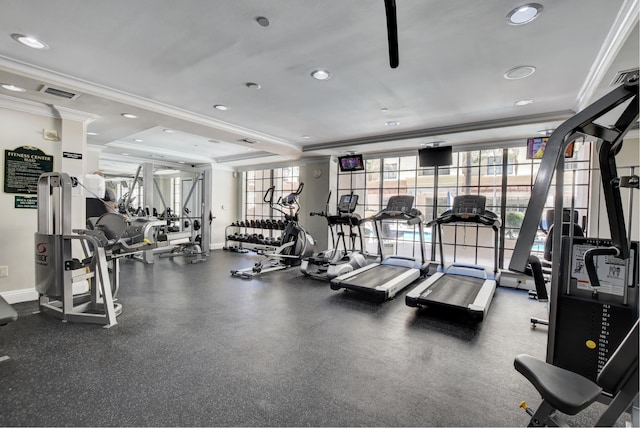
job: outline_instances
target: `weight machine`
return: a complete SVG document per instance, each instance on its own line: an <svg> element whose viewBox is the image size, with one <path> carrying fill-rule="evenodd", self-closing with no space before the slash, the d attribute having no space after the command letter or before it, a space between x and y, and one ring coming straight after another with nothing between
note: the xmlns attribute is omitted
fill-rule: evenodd
<svg viewBox="0 0 640 428"><path fill-rule="evenodd" d="M205 261L208 257L213 216L211 212L211 167L162 166L151 163L145 163L138 166L133 181L125 197L121 198L120 211L130 216L139 216L144 218L161 220L166 223L156 229L157 239L164 244L155 250L145 251L140 258L146 263L153 263L155 254L162 258L184 257L190 264ZM137 186L141 186L141 199L137 208L130 206ZM177 204L171 204L171 198L165 198L166 193L175 192L177 187L181 197ZM161 176L162 171L175 172L171 175ZM173 210L173 205L179 205L181 209Z"/></svg>
<svg viewBox="0 0 640 428"><path fill-rule="evenodd" d="M509 268L524 273L548 192L555 172L555 219L563 219L564 151L569 144L585 135L598 138L602 188L607 211L611 238L563 236L561 232L553 235L553 243L550 312L546 364L527 356L517 356L515 368L529 379L544 398L537 413L522 405L532 417L530 425L554 424L553 412L557 409L564 413L575 414L597 399L610 404L597 424L611 425L634 403L633 419L637 422L638 368L638 243L631 241L633 190L638 188L638 178L631 169L631 176L619 177L615 157L622 148L623 138L638 119L638 73L629 76L624 83L558 127L548 140ZM607 128L594 122L620 105L618 118L613 126ZM629 187L629 228L625 226L620 188Z"/></svg>
<svg viewBox="0 0 640 428"><path fill-rule="evenodd" d="M122 306L114 300L119 287L119 258L125 256L132 255L153 247L149 240L154 222L138 219L127 221L122 215L111 213L105 214L92 223L90 229L71 229L72 210L71 206L72 188L78 185L78 180L65 173L43 173L38 180L38 227L34 237L35 247L35 268L36 290L39 294L39 311L51 314L65 321L101 324L108 328L117 324L116 317L122 312ZM88 292L76 289L88 284ZM78 257L78 246L73 244L79 242L82 256Z"/></svg>

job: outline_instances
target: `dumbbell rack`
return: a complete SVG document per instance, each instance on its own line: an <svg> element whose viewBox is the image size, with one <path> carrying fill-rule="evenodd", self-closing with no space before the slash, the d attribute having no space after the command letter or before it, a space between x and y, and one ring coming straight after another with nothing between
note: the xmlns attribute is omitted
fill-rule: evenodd
<svg viewBox="0 0 640 428"><path fill-rule="evenodd" d="M286 222L268 219L259 219L255 220L237 221L225 227L225 250L244 253L248 251L268 251L273 250L280 245L280 236L274 237L272 232L285 230ZM264 236L267 232L270 236Z"/></svg>

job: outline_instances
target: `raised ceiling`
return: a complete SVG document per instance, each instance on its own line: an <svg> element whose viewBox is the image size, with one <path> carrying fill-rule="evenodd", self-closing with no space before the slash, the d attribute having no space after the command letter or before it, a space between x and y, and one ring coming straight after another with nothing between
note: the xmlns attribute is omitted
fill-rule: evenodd
<svg viewBox="0 0 640 428"><path fill-rule="evenodd" d="M126 157L200 163L211 162L236 167L339 154L346 151L373 152L419 148L421 144L436 141L457 145L522 139L553 127L609 89L616 72L638 67L638 0L568 0L543 2L543 13L528 25L510 26L504 17L525 1L397 0L400 65L395 70L389 67L384 1L380 0L216 0L185 0L178 3L168 0L49 0L45 2L4 0L0 4L0 83L10 83L28 89L21 94L1 90L0 94L79 110L99 116L89 126L88 145L100 150L103 159ZM14 41L11 34L33 35L49 45L47 50L30 49ZM517 66L535 66L535 74L520 80L505 80L504 73ZM44 84L81 95L70 100L39 92ZM331 80L315 81L310 74L319 67L331 71ZM258 25L257 17L268 17L269 27ZM136 113L138 120L122 118L124 112ZM531 98L532 104L516 106L515 101ZM226 112L212 108L218 103L231 107ZM260 84L260 89L247 87L248 82Z"/></svg>

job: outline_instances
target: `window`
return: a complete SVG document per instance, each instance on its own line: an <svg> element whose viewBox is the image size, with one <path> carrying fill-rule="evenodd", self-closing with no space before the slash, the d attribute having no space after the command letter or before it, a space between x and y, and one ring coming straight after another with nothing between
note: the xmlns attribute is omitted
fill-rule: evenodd
<svg viewBox="0 0 640 428"><path fill-rule="evenodd" d="M353 191L360 196L360 205L357 212L364 217L371 216L385 207L390 195L408 194L414 196L414 207L420 210L428 221L450 209L455 196L468 194L483 195L487 201L486 208L498 215L502 222L499 240L505 244L498 250L501 267L508 265L530 197L539 166L541 160L526 159L526 143L522 147L467 151L454 153L452 165L438 168L437 178L435 168L419 168L416 156L365 158L366 171L338 173L338 195ZM445 228L443 239L446 262L460 261L489 266L493 266L494 236L490 228L472 225L458 225ZM574 205L581 218L588 215L588 202L591 171L591 143L576 143L576 153L565 167L565 205L569 206L573 195ZM415 227L390 221L381 231L384 248L406 256L419 255L418 233ZM367 252L378 253L378 245L372 224L362 226L366 233ZM543 251L545 234L541 229L531 251ZM425 230L426 249L428 256L432 249L431 230ZM546 202L549 208L553 208L553 186Z"/></svg>
<svg viewBox="0 0 640 428"><path fill-rule="evenodd" d="M502 156L487 156L487 175L502 175ZM513 164L508 164L507 169L507 174L512 176L513 172Z"/></svg>
<svg viewBox="0 0 640 428"><path fill-rule="evenodd" d="M173 198L173 213L176 213L177 215L181 215L181 195L182 181L180 177L176 177L172 179L173 185L172 200Z"/></svg>
<svg viewBox="0 0 640 428"><path fill-rule="evenodd" d="M245 173L246 187L245 218L248 220L281 218L282 214L270 208L269 203L264 201L268 188L274 187L273 198L274 204L281 197L297 190L299 186L299 167L287 167L281 168L250 171Z"/></svg>

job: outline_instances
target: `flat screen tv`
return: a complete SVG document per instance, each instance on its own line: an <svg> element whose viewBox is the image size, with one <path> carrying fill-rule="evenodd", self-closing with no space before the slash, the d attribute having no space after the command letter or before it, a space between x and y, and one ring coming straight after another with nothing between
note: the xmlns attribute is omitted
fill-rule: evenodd
<svg viewBox="0 0 640 428"><path fill-rule="evenodd" d="M535 137L527 139L527 150L526 159L542 159L546 145L550 137ZM574 154L574 142L571 142L567 147L565 151L564 158L572 158Z"/></svg>
<svg viewBox="0 0 640 428"><path fill-rule="evenodd" d="M452 146L440 146L438 147L428 147L418 150L419 162L419 166L422 167L448 166L452 164Z"/></svg>
<svg viewBox="0 0 640 428"><path fill-rule="evenodd" d="M363 158L361 154L356 155L352 155L344 156L338 158L339 167L341 172L360 171L365 170Z"/></svg>

